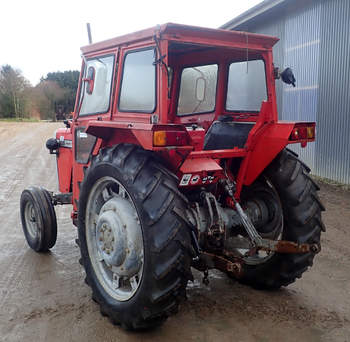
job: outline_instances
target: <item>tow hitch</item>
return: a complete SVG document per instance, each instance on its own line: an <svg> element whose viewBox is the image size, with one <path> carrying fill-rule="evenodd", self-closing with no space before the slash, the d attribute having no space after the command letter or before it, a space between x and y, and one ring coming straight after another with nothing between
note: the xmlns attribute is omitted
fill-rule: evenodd
<svg viewBox="0 0 350 342"><path fill-rule="evenodd" d="M276 241L262 238L256 229L250 218L246 214L240 205L236 200L233 194L233 184L229 182L226 188L228 193L231 197L235 205L237 212L248 235L251 241L251 246L257 250L264 250L268 252L287 253L306 253L311 252L316 254L321 250L317 244L308 244L306 243L300 244L290 241L278 240Z"/></svg>

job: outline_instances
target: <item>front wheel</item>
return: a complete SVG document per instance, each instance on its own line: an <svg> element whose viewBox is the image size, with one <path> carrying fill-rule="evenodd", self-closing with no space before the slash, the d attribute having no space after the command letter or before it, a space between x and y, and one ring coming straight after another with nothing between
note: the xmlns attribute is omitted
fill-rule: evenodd
<svg viewBox="0 0 350 342"><path fill-rule="evenodd" d="M187 282L190 277L191 248L189 230L186 223L177 213L184 211L186 206L185 200L178 191L175 177L168 171L149 153L135 146L122 144L111 148L104 149L94 158L81 186L78 215L79 221L78 227L82 261L86 274L86 281L92 289L94 300L100 305L101 313L108 316L113 322L129 329L149 328L160 324L172 313L176 312L179 300L184 293Z"/></svg>
<svg viewBox="0 0 350 342"><path fill-rule="evenodd" d="M56 216L50 193L42 187L30 187L22 192L20 200L20 212L23 231L28 244L31 248L37 252L46 252L55 245L57 237L57 225Z"/></svg>
<svg viewBox="0 0 350 342"><path fill-rule="evenodd" d="M260 179L242 192L242 199L253 200L259 197L268 208L268 220L265 225L256 228L263 237L274 239L281 239L295 242L300 244L305 243L320 245L320 232L325 230L321 217L321 212L324 208L317 195L319 188L309 175L310 169L298 159L296 154L288 150L283 150L266 170ZM300 254L268 254L262 252L246 257L241 282L245 283L257 288L274 289L291 284L305 272L312 265L315 254L311 252Z"/></svg>

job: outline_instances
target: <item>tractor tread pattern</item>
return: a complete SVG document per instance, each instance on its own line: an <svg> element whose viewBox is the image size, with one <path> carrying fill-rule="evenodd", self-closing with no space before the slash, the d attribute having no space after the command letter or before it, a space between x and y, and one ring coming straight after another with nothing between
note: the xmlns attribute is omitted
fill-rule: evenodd
<svg viewBox="0 0 350 342"><path fill-rule="evenodd" d="M185 293L186 284L192 275L190 269L191 260L190 251L190 229L187 223L179 220L173 210L174 206L185 212L187 204L177 191L177 177L160 164L151 153L131 144L120 144L112 147L101 149L98 155L94 158L81 186L80 203L78 216L79 222L79 238L81 242L81 252L83 265L86 272L88 285L92 288L93 297L99 305L102 315L108 316L113 324L119 324L124 328L130 330L136 330L154 327L164 322L168 316L176 312L181 298ZM145 256L144 273L140 287L130 303L107 300L94 277L86 246L84 212L87 202L89 180L104 165L113 166L123 178L122 182L133 199L138 211L142 224L145 248L148 247Z"/></svg>
<svg viewBox="0 0 350 342"><path fill-rule="evenodd" d="M318 197L317 192L319 188L315 182L309 175L310 169L303 163L298 158L297 154L285 148L277 157L267 169L264 174L273 184L278 192L283 206L284 222L284 230L282 238L299 243L304 243L317 244L320 248L320 239L321 231L325 231L325 227L322 221L321 214L325 209ZM263 264L257 265L245 265L244 275L241 281L256 288L263 289L276 289L282 286L286 286L292 283L298 278L312 265L315 254L311 252L302 254L280 254L276 253L272 258Z"/></svg>

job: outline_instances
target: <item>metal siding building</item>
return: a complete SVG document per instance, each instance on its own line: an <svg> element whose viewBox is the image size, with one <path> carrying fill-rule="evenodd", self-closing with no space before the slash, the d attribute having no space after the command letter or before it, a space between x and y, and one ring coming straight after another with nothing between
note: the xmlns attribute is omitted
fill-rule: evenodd
<svg viewBox="0 0 350 342"><path fill-rule="evenodd" d="M277 102L280 119L298 121L317 121L317 133L316 142L310 144L304 149L298 146L292 145L294 149L306 163L310 165L314 174L350 185L350 0L266 0L222 26L222 28L260 33L276 36L281 39L274 48L274 55L275 65L281 68L289 66L293 69L297 82L295 88L284 84L280 81L276 81Z"/></svg>

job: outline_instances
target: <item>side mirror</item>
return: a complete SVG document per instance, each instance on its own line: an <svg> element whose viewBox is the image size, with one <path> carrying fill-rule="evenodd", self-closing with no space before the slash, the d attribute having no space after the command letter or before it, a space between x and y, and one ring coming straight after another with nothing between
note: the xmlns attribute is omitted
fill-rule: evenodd
<svg viewBox="0 0 350 342"><path fill-rule="evenodd" d="M91 66L88 69L87 73L87 77L83 79L83 81L88 83L86 90L87 93L91 95L93 91L94 87L95 75L95 68Z"/></svg>
<svg viewBox="0 0 350 342"><path fill-rule="evenodd" d="M287 67L280 75L280 76L283 82L287 84L292 84L293 87L295 87L295 84L296 80L291 68Z"/></svg>

